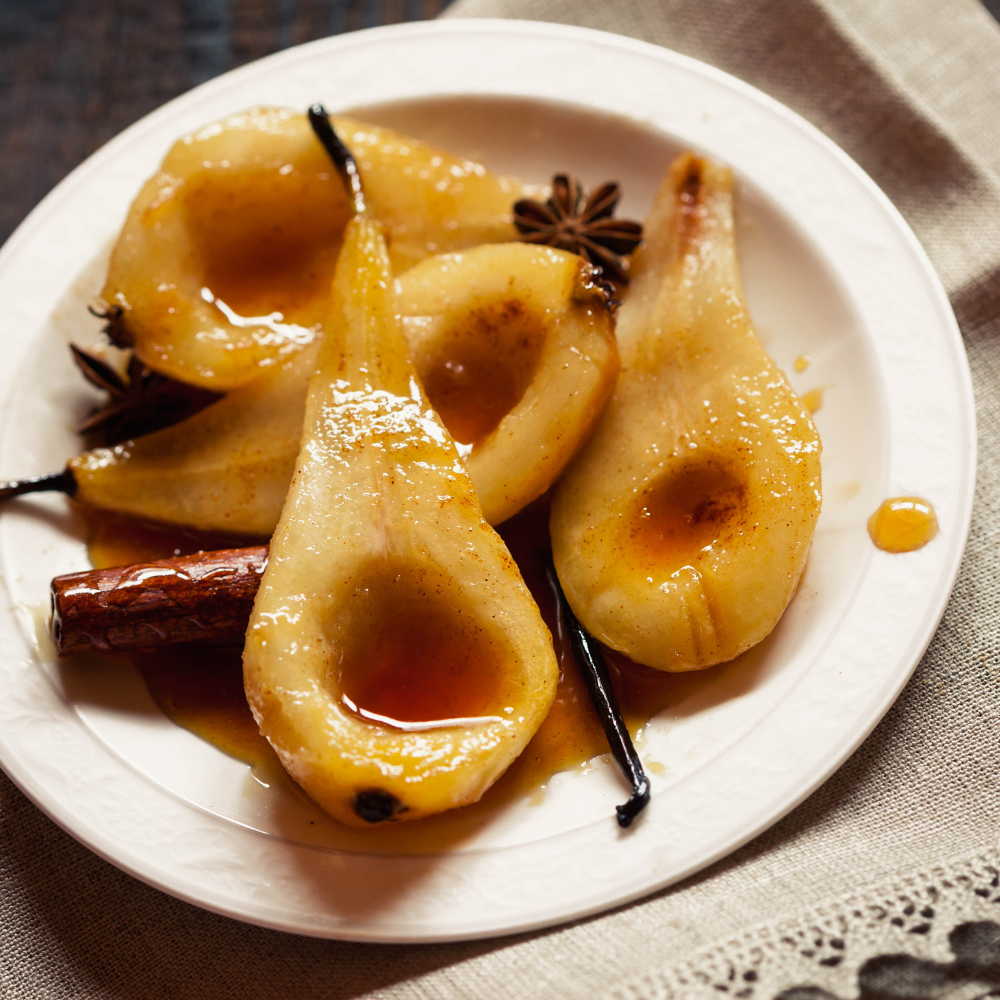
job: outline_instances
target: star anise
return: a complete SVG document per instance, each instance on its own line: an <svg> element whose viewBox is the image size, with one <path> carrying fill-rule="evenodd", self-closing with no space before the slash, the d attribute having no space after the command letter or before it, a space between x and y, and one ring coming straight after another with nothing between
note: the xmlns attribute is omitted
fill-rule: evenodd
<svg viewBox="0 0 1000 1000"><path fill-rule="evenodd" d="M642 225L636 222L611 218L621 195L617 182L607 182L601 185L586 198L580 182L564 174L553 176L552 195L545 203L524 198L513 206L514 222L523 242L546 245L578 254L596 267L600 267L606 277L623 284L629 283L628 266L624 259L634 251L642 240Z"/></svg>
<svg viewBox="0 0 1000 1000"><path fill-rule="evenodd" d="M70 347L75 362L88 382L110 395L104 406L81 423L78 429L81 434L91 435L105 445L111 445L177 423L220 398L217 393L176 381L147 368L135 355L131 356L124 376L99 358L71 343Z"/></svg>

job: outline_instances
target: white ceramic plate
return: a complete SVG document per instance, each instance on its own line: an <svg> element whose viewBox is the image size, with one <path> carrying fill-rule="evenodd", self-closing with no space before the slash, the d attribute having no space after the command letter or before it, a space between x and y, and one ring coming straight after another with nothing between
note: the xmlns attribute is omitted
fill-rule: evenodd
<svg viewBox="0 0 1000 1000"><path fill-rule="evenodd" d="M797 596L772 638L736 664L679 680L674 705L651 725L641 751L653 766L653 803L631 831L618 830L612 809L626 791L609 765L555 777L542 796L497 810L470 826L457 819L448 850L413 855L336 827L278 777L256 774L161 717L137 676L122 668L61 666L36 637L51 576L87 567L79 525L61 497L35 498L9 505L0 518L0 764L45 812L101 856L170 893L226 915L290 931L357 940L420 941L477 937L537 927L600 911L676 881L731 851L778 819L818 786L864 739L900 691L934 631L954 581L969 524L974 472L974 421L966 359L948 302L921 248L889 202L847 157L801 119L741 82L663 49L591 31L519 22L453 21L380 29L325 40L262 60L202 86L137 123L76 170L33 213L0 253L0 398L3 402L0 479L55 471L78 446L70 427L87 401L64 344L97 341L97 324L83 309L100 285L102 259L135 192L179 134L254 103L303 107L320 98L333 110L367 105L372 117L536 182L566 168L591 184L615 177L627 192L621 214L641 218L673 153L689 144L735 166L739 187L738 239L751 311L771 353L801 391L823 387L824 505L809 566ZM938 510L941 534L917 553L894 557L876 551L866 536L865 520L883 498L899 494L924 495ZM803 353L814 359L805 373L794 374L792 361Z"/></svg>

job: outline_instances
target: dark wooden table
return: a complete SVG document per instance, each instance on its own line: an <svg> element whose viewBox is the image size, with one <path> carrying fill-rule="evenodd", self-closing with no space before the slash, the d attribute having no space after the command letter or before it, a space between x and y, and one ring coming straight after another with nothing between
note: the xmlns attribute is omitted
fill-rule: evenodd
<svg viewBox="0 0 1000 1000"><path fill-rule="evenodd" d="M122 129L175 96L230 69L283 48L333 34L379 25L434 18L450 0L0 0L0 244L63 176Z"/></svg>
<svg viewBox="0 0 1000 1000"><path fill-rule="evenodd" d="M88 155L132 122L188 89L234 67L286 47L333 34L379 25L434 18L451 0L0 0L0 244L53 186ZM988 9L1000 20L1000 0L982 0Z"/></svg>

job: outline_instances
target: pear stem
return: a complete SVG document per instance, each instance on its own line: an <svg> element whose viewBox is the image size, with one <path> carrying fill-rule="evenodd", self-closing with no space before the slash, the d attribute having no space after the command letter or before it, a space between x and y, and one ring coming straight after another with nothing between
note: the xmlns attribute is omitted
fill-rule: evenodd
<svg viewBox="0 0 1000 1000"><path fill-rule="evenodd" d="M8 482L0 482L0 503L21 495L38 492L61 492L71 497L77 493L77 483L71 471L67 469L62 472L39 477Z"/></svg>
<svg viewBox="0 0 1000 1000"><path fill-rule="evenodd" d="M575 658L585 679L591 699L597 711L613 755L621 771L632 785L633 792L626 804L616 806L617 821L622 828L627 828L650 801L650 785L615 696L606 662L598 643L579 622L566 600L551 555L546 562L546 570L569 631Z"/></svg>
<svg viewBox="0 0 1000 1000"><path fill-rule="evenodd" d="M307 114L309 122L314 132L333 162L353 203L355 214L365 214L367 209L358 168L352 153L335 133L328 114L322 104L316 103L309 108Z"/></svg>

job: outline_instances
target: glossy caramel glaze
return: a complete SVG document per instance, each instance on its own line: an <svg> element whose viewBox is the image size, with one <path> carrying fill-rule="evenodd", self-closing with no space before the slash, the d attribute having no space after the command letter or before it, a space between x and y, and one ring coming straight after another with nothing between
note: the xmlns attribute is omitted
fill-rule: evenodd
<svg viewBox="0 0 1000 1000"><path fill-rule="evenodd" d="M253 766L276 763L272 749L260 735L247 705L242 683L242 648L238 646L216 646L195 643L127 654L127 658L141 673L156 703L172 721L216 746L220 750ZM233 536L187 531L169 526L150 524L81 505L87 524L88 555L94 568L102 569L226 548L234 542Z"/></svg>
<svg viewBox="0 0 1000 1000"><path fill-rule="evenodd" d="M521 752L544 719L556 692L558 669L548 631L506 548L484 519L470 479L443 424L428 403L414 372L396 308L394 283L380 223L361 212L348 224L336 270L317 368L310 383L301 448L247 629L244 652L244 684L251 710L289 775L333 818L355 828L386 821L408 821L477 801ZM332 669L383 612L389 583L395 575L405 582L403 599L455 610L454 627L464 644L481 631L502 649L502 685L496 714L416 729L372 724L347 707Z"/></svg>
<svg viewBox="0 0 1000 1000"><path fill-rule="evenodd" d="M309 344L326 308L330 284L349 211L341 183L302 113L258 107L229 117L180 138L136 197L112 255L103 299L124 311L121 327L146 365L181 380L224 391L246 384L264 369ZM490 174L482 166L387 130L338 117L335 128L355 154L369 200L388 229L395 266L401 271L432 253L514 238L509 208L525 191L518 182Z"/></svg>
<svg viewBox="0 0 1000 1000"><path fill-rule="evenodd" d="M145 522L84 505L77 505L87 522L87 548L90 561L95 570L153 561L205 551L212 551L252 544L255 540L243 535L235 535L218 532L200 532L167 525Z"/></svg>
<svg viewBox="0 0 1000 1000"><path fill-rule="evenodd" d="M129 660L140 671L155 702L172 721L212 744L225 753L257 768L277 763L272 748L260 734L247 705L242 683L242 646L212 646L198 643L129 654Z"/></svg>
<svg viewBox="0 0 1000 1000"><path fill-rule="evenodd" d="M189 178L180 192L184 222L195 256L203 262L200 283L239 317L265 317L278 311L276 319L309 327L320 320L335 265L347 214L342 193L321 160L309 170L289 157L288 162L201 171Z"/></svg>
<svg viewBox="0 0 1000 1000"><path fill-rule="evenodd" d="M110 448L93 449L72 459L67 465L77 484L76 498L93 506L147 520L208 531L269 537L274 530L291 477L302 431L306 389L319 347L316 343L188 419Z"/></svg>
<svg viewBox="0 0 1000 1000"><path fill-rule="evenodd" d="M406 305L417 312L404 317L414 363L435 408L459 442L486 520L497 524L545 491L558 476L597 417L619 371L612 318L585 262L561 251L518 244L501 244L426 262L397 281ZM287 494L301 438L308 381L315 366L316 343L183 422L115 447L94 449L70 460L79 498L99 507L155 521L250 535L272 535Z"/></svg>
<svg viewBox="0 0 1000 1000"><path fill-rule="evenodd" d="M544 497L502 526L500 532L515 559L552 635L560 669L556 699L544 723L503 780L504 785L526 793L544 784L553 774L571 769L609 751L599 718L591 702L584 679L574 657L569 634L555 595L544 569L549 557L549 497ZM605 650L612 683L626 722L633 736L637 736L645 724L673 701L676 687L663 673L646 669L609 650Z"/></svg>
<svg viewBox="0 0 1000 1000"><path fill-rule="evenodd" d="M612 389L620 366L607 290L595 283L593 269L578 256L551 248L509 242L426 259L397 279L397 305L405 327L412 361L434 407L460 447L486 521L496 526L550 489L588 435Z"/></svg>
<svg viewBox="0 0 1000 1000"><path fill-rule="evenodd" d="M932 540L938 533L938 523L935 510L931 504L919 497L905 496L887 499L869 518L867 525L870 538L879 549L892 553L901 553L913 551L922 547Z"/></svg>
<svg viewBox="0 0 1000 1000"><path fill-rule="evenodd" d="M162 560L131 563L59 576L51 581L51 636L59 656L98 650L104 652L138 650L189 642L239 643L243 636L268 558L268 546L258 545L172 556Z"/></svg>
<svg viewBox="0 0 1000 1000"><path fill-rule="evenodd" d="M627 541L623 541L623 551L635 558L637 573L643 568L667 566L673 568L697 557L704 548L726 543L746 529L747 487L744 476L725 463L710 458L706 460L698 459L681 464L668 479L658 482L640 496L638 516L626 517L622 530L627 534Z"/></svg>

